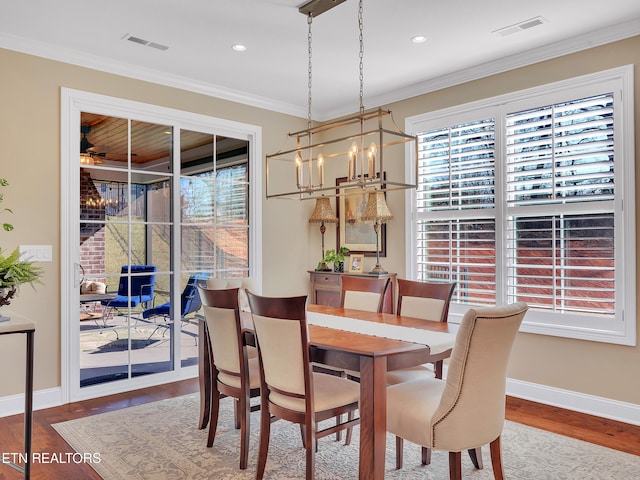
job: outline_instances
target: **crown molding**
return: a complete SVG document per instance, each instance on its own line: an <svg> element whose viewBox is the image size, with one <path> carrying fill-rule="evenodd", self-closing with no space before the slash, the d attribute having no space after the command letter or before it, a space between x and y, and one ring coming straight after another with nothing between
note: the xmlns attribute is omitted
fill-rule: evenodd
<svg viewBox="0 0 640 480"><path fill-rule="evenodd" d="M6 49L99 71L184 90L268 110L300 117L307 117L306 106L299 106L263 97L205 82L196 81L187 77L169 74L165 72L143 68L138 65L131 64L68 49L57 47L41 42L0 32L0 48Z"/></svg>
<svg viewBox="0 0 640 480"><path fill-rule="evenodd" d="M306 106L290 104L205 82L199 82L189 78L149 69L144 69L139 66L62 48L12 35L0 33L0 47L53 60L188 91L298 117L306 118L307 114ZM493 75L635 36L640 34L640 18L601 29L569 39L539 47L526 52L505 57L473 67L437 77L386 93L367 98L367 107L374 108ZM314 115L317 121L326 121L354 113L351 106L342 105L340 108L318 112Z"/></svg>
<svg viewBox="0 0 640 480"><path fill-rule="evenodd" d="M505 57L489 62L418 83L380 95L368 97L366 101L368 108L375 108L471 81L512 70L610 43L632 37L640 34L640 18L601 29L582 35L536 48L526 52ZM323 119L334 119L354 112L342 107L342 108L324 112Z"/></svg>

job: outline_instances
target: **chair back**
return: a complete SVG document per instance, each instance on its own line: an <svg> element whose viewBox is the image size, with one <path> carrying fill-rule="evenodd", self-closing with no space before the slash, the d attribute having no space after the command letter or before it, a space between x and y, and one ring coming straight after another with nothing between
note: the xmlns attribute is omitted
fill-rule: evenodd
<svg viewBox="0 0 640 480"><path fill-rule="evenodd" d="M309 340L306 318L306 296L280 298L276 297L262 297L247 291L248 299L252 314L260 359L262 367L264 383L269 392L269 401L285 407L288 402L298 403L303 399L313 395L311 383L311 370L309 360Z"/></svg>
<svg viewBox="0 0 640 480"><path fill-rule="evenodd" d="M131 273L131 280L130 297L139 297L139 303L150 302L154 296L154 292L157 267L152 265L122 265L117 295L125 297L129 297L129 279L128 274Z"/></svg>
<svg viewBox="0 0 640 480"><path fill-rule="evenodd" d="M241 377L248 379L248 370L242 348L243 348L242 329L240 321L238 302L238 289L213 290L197 286L204 309L205 319L210 338L213 363L218 371L218 380L225 384L239 387Z"/></svg>
<svg viewBox="0 0 640 480"><path fill-rule="evenodd" d="M398 302L396 311L398 315L419 318L434 321L447 322L450 302L456 285L456 283L442 283L414 281L403 279L398 279Z"/></svg>
<svg viewBox="0 0 640 480"><path fill-rule="evenodd" d="M341 275L341 281L342 285L341 306L347 308L381 313L383 308L385 293L390 281L390 277L384 278L372 278L347 275Z"/></svg>
<svg viewBox="0 0 640 480"><path fill-rule="evenodd" d="M501 435L505 413L505 388L508 362L515 338L528 307L526 303L516 303L511 305L470 309L464 315L458 331L449 364L445 387L439 404L433 416L430 433L434 448L452 451L459 451L477 447L491 442Z"/></svg>

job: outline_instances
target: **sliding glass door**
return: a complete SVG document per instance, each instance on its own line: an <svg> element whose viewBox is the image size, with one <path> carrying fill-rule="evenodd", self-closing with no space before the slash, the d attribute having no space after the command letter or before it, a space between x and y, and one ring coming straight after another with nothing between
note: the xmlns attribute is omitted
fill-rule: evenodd
<svg viewBox="0 0 640 480"><path fill-rule="evenodd" d="M255 266L255 230L250 218L255 206L252 176L254 168L250 161L253 137L250 131L229 135L222 124L178 121L171 115L164 122L157 114L140 121L140 115L113 114L108 107L104 112L78 106L68 124L70 130L76 127L76 149L68 148L69 192L63 187L63 202L69 205L67 246L63 246L68 267L68 280L63 287L63 298L69 299L67 338L69 347L68 384L70 400L83 399L196 375L198 356L198 316L202 312L197 286L206 284L208 278L258 276Z"/></svg>

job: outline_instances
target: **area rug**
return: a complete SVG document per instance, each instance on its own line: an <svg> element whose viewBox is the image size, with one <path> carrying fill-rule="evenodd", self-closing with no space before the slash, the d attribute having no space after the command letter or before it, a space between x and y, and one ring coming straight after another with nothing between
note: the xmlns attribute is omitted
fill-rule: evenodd
<svg viewBox="0 0 640 480"><path fill-rule="evenodd" d="M239 431L233 428L233 407L230 399L223 399L214 448L206 448L207 430L198 430L199 395L193 394L55 424L53 428L78 452L100 460L91 464L104 480L207 480L255 479L259 426L259 413L252 414L249 464L247 470L239 470ZM616 480L640 478L640 457L632 455L507 421L503 433L503 460L506 478L516 480ZM272 424L271 439L265 479L287 480L305 478L305 455L301 444L300 429L288 422L279 421ZM320 440L316 461L316 478L330 480L358 479L358 429L355 429L351 446L346 446L331 436ZM395 441L390 434L387 438L385 478L395 480L448 479L448 456L446 452L433 452L430 466L420 466L420 448L405 441L404 469L395 470ZM471 480L493 480L488 447L483 447L484 470L474 469L467 454L463 456L463 478Z"/></svg>

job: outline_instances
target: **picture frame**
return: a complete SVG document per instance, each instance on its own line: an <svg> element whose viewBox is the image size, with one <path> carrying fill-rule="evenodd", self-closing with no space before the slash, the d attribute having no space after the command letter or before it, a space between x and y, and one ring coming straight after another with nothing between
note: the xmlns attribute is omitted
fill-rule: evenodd
<svg viewBox="0 0 640 480"><path fill-rule="evenodd" d="M348 273L363 273L364 258L364 254L350 254L349 268Z"/></svg>
<svg viewBox="0 0 640 480"><path fill-rule="evenodd" d="M366 205L367 195L375 190L375 186L365 187L364 191L356 182L348 182L346 177L341 177L336 179L337 190L344 189L343 195L337 196L336 207L336 214L338 221L336 237L337 248L346 247L353 254L362 254L369 257L376 257L377 238L372 224L363 222L360 218ZM380 230L380 236L379 257L386 257L386 224L382 224ZM383 174L383 179L387 177ZM376 177L380 176L379 172Z"/></svg>

